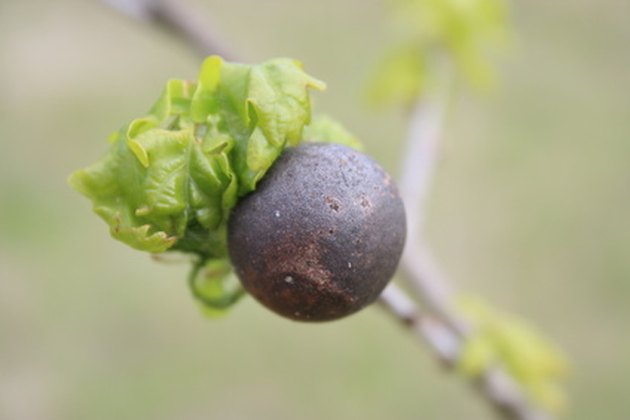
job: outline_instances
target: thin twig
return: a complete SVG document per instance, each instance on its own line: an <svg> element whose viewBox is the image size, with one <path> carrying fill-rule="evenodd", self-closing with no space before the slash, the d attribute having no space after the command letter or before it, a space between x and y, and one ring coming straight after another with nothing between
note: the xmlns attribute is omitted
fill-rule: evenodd
<svg viewBox="0 0 630 420"><path fill-rule="evenodd" d="M149 23L159 27L182 39L184 43L190 46L201 55L217 54L228 60L237 60L232 48L215 32L214 25L210 24L205 16L202 20L199 14L195 13L188 7L179 2L172 0L100 0L105 4L133 19Z"/></svg>
<svg viewBox="0 0 630 420"><path fill-rule="evenodd" d="M447 97L436 97L417 103L410 119L408 138L402 177L399 186L407 207L409 232L407 246L401 262L402 272L410 282L416 294L434 315L429 315L420 311L416 302L394 284L389 285L380 297L380 305L403 325L413 331L417 337L428 344L442 364L450 368L456 367L463 341L470 331L469 324L452 309L455 293L446 276L430 252L424 240L423 227L426 204L439 156ZM196 15L180 3L175 4L169 0L100 0L129 17L159 26L173 33L202 55L218 54L227 59L235 59L235 55L213 31L212 26L201 22ZM505 419L522 420L549 420L550 417L530 406L514 379L497 367L490 367L479 380L477 388L481 394Z"/></svg>
<svg viewBox="0 0 630 420"><path fill-rule="evenodd" d="M408 124L406 149L402 165L402 175L398 183L402 197L414 197L405 203L409 218L408 224L410 234L417 235L423 228L426 217L426 203L432 188L435 171L441 154L442 142L442 134L449 96L450 84L450 75L444 73L443 77L444 81L440 83L443 87L438 92L429 92L425 94L425 99L416 103L412 109Z"/></svg>
<svg viewBox="0 0 630 420"><path fill-rule="evenodd" d="M437 319L421 312L418 307L417 303L410 298L403 290L392 282L382 293L379 299L380 305L406 327L410 328L416 335L420 339L426 342L433 350L439 361L444 365L449 367L453 367L457 360L459 353L459 349L461 345L459 336Z"/></svg>
<svg viewBox="0 0 630 420"><path fill-rule="evenodd" d="M440 363L450 369L456 368L462 346L463 338L438 316L434 316L421 312L415 302L395 284L390 284L383 292L379 299L381 307L388 312L403 326L411 330L417 338L429 346ZM472 382L476 389L490 404L502 418L512 420L549 420L548 415L531 406L514 380L505 372L497 366L491 366L481 377Z"/></svg>
<svg viewBox="0 0 630 420"><path fill-rule="evenodd" d="M433 94L418 103L411 114L406 148L404 153L406 157L400 182L400 190L406 205L409 230L406 248L401 261L401 270L420 300L436 315L437 321L442 323L443 329L450 330L457 339L454 353L459 354L463 342L473 331L467 320L454 310L456 295L454 288L427 245L423 228L426 211L426 204L437 164L440 158L442 131L447 103L447 96L440 96ZM477 383L477 388L504 418L518 420L550 420L550 415L532 406L520 388L517 381L498 366L491 366L483 373ZM427 339L430 345L439 353L438 345ZM448 89L444 89L445 95L448 95Z"/></svg>
<svg viewBox="0 0 630 420"><path fill-rule="evenodd" d="M437 92L428 93L426 99L417 103L413 109L409 121L407 140L399 187L406 206L408 230L407 242L401 264L401 268L416 292L428 306L430 310L446 320L455 331L463 334L468 327L452 314L453 288L432 256L424 240L424 224L428 199L440 155L442 134L449 92L447 77L445 76L444 88Z"/></svg>

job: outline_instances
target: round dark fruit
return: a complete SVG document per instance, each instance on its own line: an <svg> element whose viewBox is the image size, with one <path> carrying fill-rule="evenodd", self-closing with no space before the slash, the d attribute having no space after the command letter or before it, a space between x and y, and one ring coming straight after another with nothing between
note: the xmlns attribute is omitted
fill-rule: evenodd
<svg viewBox="0 0 630 420"><path fill-rule="evenodd" d="M396 270L404 246L406 227L403 203L391 178L379 165L366 155L344 146L333 144L306 143L297 147L287 148L258 185L256 191L241 199L230 217L228 231L229 254L237 274L246 290L265 306L282 316L301 321L324 321L337 319L353 313L376 300Z"/></svg>

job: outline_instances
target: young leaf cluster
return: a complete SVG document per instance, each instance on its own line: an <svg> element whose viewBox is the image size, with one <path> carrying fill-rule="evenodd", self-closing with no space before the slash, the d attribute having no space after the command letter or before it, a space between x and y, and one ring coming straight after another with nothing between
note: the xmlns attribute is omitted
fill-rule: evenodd
<svg viewBox="0 0 630 420"><path fill-rule="evenodd" d="M197 81L169 79L161 96L146 115L133 120L109 137L110 148L106 155L94 164L72 174L69 181L72 186L92 201L94 211L108 224L113 237L138 250L154 253L176 250L194 254L197 258L188 280L193 294L210 313L228 307L242 295L242 290L234 280L227 254L227 222L230 212L240 197L255 190L257 184L286 147L298 145L305 136L303 130L311 121L310 89L324 90L325 84L304 72L300 62L289 59L275 59L256 65L224 62L219 56L211 56L204 61ZM307 134L309 141L336 142L360 149L358 141L340 125L327 117L320 117L309 128Z"/></svg>
<svg viewBox="0 0 630 420"><path fill-rule="evenodd" d="M377 103L388 102L408 104L414 102L425 89L432 85L437 73L443 71L446 63L451 66L473 87L480 88L488 86L495 77L490 53L505 44L509 37L506 0L390 0L393 18L399 39L380 63L373 77L369 92L370 98Z"/></svg>
<svg viewBox="0 0 630 420"><path fill-rule="evenodd" d="M204 60L198 81L170 80L160 98L147 115L132 121L110 137L111 146L106 156L92 166L75 172L70 179L71 186L92 200L95 212L108 223L112 236L136 249L156 253L172 249L194 252L206 258L225 257L225 229L227 218L238 197L254 190L256 185L285 147L298 144L301 140L303 127L310 122L310 104L308 88L323 89L325 84L304 73L299 62L288 59L276 59L254 66L225 62L216 55Z"/></svg>
<svg viewBox="0 0 630 420"><path fill-rule="evenodd" d="M469 297L460 300L460 309L473 324L474 332L465 342L458 361L458 370L467 376L476 377L493 365L501 365L517 379L534 402L553 412L562 412L566 405L566 398L563 390L559 383L566 374L569 368L567 359L563 352L526 322L512 315L501 312L478 299Z"/></svg>

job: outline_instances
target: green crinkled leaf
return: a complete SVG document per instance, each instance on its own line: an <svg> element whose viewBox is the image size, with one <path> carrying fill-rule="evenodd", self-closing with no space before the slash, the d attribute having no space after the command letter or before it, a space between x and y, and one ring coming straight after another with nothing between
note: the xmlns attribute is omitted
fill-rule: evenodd
<svg viewBox="0 0 630 420"><path fill-rule="evenodd" d="M326 115L317 115L309 125L304 128L303 136L306 141L315 142L342 144L357 150L363 150L363 145L359 140L339 123Z"/></svg>
<svg viewBox="0 0 630 420"><path fill-rule="evenodd" d="M146 115L133 120L119 131L109 136L110 147L108 153L93 165L72 174L69 181L72 186L92 201L94 210L109 226L113 237L136 249L153 253L175 250L195 254L197 259L188 279L191 291L208 314L217 315L239 299L244 291L234 280L227 254L227 220L239 197L255 190L256 185L286 147L297 145L302 140L304 127L310 123L311 111L309 88L324 89L325 85L304 72L300 62L288 59L277 59L254 65L224 62L220 57L210 56L203 62L197 82L170 79L159 98ZM309 129L316 141L337 142L360 148L358 141L338 124L329 119L318 119Z"/></svg>
<svg viewBox="0 0 630 420"><path fill-rule="evenodd" d="M87 169L80 170L74 173L70 179L70 184L81 193L93 199L94 211L109 224L112 236L137 249L155 253L164 251L173 246L177 239L174 234L155 228L150 220L138 214L137 209L143 208L142 199L136 192L142 189L141 179L145 170L140 161L133 156L125 142L121 140L120 135L112 136L113 142L107 155L101 160Z"/></svg>
<svg viewBox="0 0 630 420"><path fill-rule="evenodd" d="M238 197L254 190L257 182L267 171L286 146L300 143L304 126L310 122L309 88L323 89L326 85L303 72L301 63L288 59L274 59L258 65L227 63L217 56L210 56L204 62L197 82L169 79L163 93L147 115L134 120L110 138L111 146L106 156L93 165L72 174L69 184L93 201L95 212L108 223L112 236L137 249L154 253L174 249L197 253L207 258L225 257L225 226L230 211Z"/></svg>

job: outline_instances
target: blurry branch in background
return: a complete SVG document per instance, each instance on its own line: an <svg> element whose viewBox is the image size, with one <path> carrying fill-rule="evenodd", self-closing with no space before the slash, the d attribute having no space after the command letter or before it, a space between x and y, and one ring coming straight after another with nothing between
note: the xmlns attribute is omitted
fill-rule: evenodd
<svg viewBox="0 0 630 420"><path fill-rule="evenodd" d="M388 64L381 69L383 83L377 91L381 99L407 102L411 109L400 189L406 205L409 225L406 249L401 262L401 269L416 298L427 307L426 313L420 310L417 302L395 284L389 284L380 298L381 306L428 345L445 367L460 371L470 377L482 396L506 420L550 420L553 416L538 409L532 402L531 393L526 393L522 385L539 386L541 382L561 370L558 366L562 364L545 342L529 331L514 329L507 321L486 329L486 336L478 334L476 325L457 308L459 297L427 246L423 228L426 205L440 153L443 126L450 93L451 75L441 69L430 74L426 71L431 61L426 51L434 51L441 36L447 39L445 50L450 50L456 65L467 78L477 78L485 84L488 69L483 60L474 60L476 43L467 38L461 39L461 30L454 39L448 35L454 25L463 27L465 35L475 34L479 25L496 24L497 7L483 8L491 14L478 20L475 15L451 16L446 2L423 0L396 0L403 6L401 15L408 19L418 7L434 7L432 21L438 27L428 31L430 46L424 45L425 32L415 34L423 41L418 45L414 42L399 50L392 66ZM131 18L159 26L180 38L202 55L217 54L233 60L237 57L213 31L211 25L200 21L198 16L181 3L167 0L100 0ZM514 349L514 340L495 344L516 331L522 337L538 339L535 358L530 357L527 362L533 361L534 369L528 366L521 370L526 373L517 379L501 364L501 352L517 358L522 350ZM438 88L426 93L424 87L432 77ZM482 307L481 311L486 319L497 314L489 308ZM493 5L499 5L503 0L473 0ZM470 341L476 344L477 354L471 356ZM469 365L462 370L462 359ZM471 7L463 11L471 14Z"/></svg>
<svg viewBox="0 0 630 420"><path fill-rule="evenodd" d="M462 345L462 337L458 334L440 317L427 314L420 311L416 303L404 292L393 283L384 290L380 298L381 306L395 317L403 326L407 327L421 340L427 343L443 366L450 369L456 368L460 356ZM482 379L474 382L481 396L486 399L502 418L513 420L550 420L551 416L531 406L514 379L508 374L495 365L484 372Z"/></svg>
<svg viewBox="0 0 630 420"><path fill-rule="evenodd" d="M445 71L442 91L427 94L425 99L414 104L409 119L406 148L404 151L401 176L398 185L406 206L408 227L407 241L401 264L402 271L410 280L411 285L422 298L430 310L446 321L453 330L459 334L464 333L468 328L464 323L451 313L453 290L452 286L434 260L424 238L424 226L427 204L431 189L436 168L441 155L442 135L448 102L450 79L450 72Z"/></svg>
<svg viewBox="0 0 630 420"><path fill-rule="evenodd" d="M424 235L426 207L437 165L441 155L442 135L448 103L450 86L450 72L446 71L441 91L426 94L424 99L414 104L409 118L407 140L399 187L406 206L408 227L407 241L401 263L401 270L415 294L427 308L431 315L421 313L416 304L399 288L393 284L386 289L380 298L382 306L429 344L435 354L445 367L453 369L457 367L465 339L473 328L465 318L454 310L458 295L428 248ZM543 420L551 417L531 406L515 380L496 366L490 366L475 382L480 392L504 418L518 420Z"/></svg>
<svg viewBox="0 0 630 420"><path fill-rule="evenodd" d="M489 52L504 45L510 36L506 0L471 0L464 2L449 0L392 0L393 14L398 30L404 34L378 68L369 91L371 98L378 103L389 103L411 109L401 178L399 184L406 207L409 227L406 247L401 262L401 270L414 294L432 316L432 330L428 330L421 317L412 315L411 304L405 305L406 323L418 330L440 358L450 367L472 380L482 394L504 418L518 420L547 420L564 408L564 394L557 381L567 369L563 354L528 324L509 314L505 314L478 300L467 298L454 288L430 250L424 229L426 207L441 149L446 112L452 95L451 88L456 77L477 90L489 87L494 79L493 64ZM402 301L392 293L384 293L381 302L396 314L400 313L394 306ZM444 339L449 333L448 352L444 352ZM437 325L441 331L439 335L434 334Z"/></svg>
<svg viewBox="0 0 630 420"><path fill-rule="evenodd" d="M237 60L233 51L225 41L214 31L213 27L205 16L202 20L201 16L176 0L99 0L103 3L115 9L130 18L155 25L178 37L197 52L204 56L210 53L222 56L226 60Z"/></svg>
<svg viewBox="0 0 630 420"><path fill-rule="evenodd" d="M422 315L416 306L399 288L388 287L381 297L381 303L401 321L414 330L429 344L436 355L449 368L456 368L468 335L473 333L469 321L455 310L458 296L442 269L434 258L425 240L423 228L428 198L435 172L440 156L442 133L448 101L448 81L442 91L426 95L425 100L419 100L414 106L409 119L408 135L399 187L407 209L408 229L407 243L401 262L401 269L415 294L434 316ZM489 365L474 382L480 392L504 419L525 420L546 420L552 417L531 405L514 378L497 366Z"/></svg>

